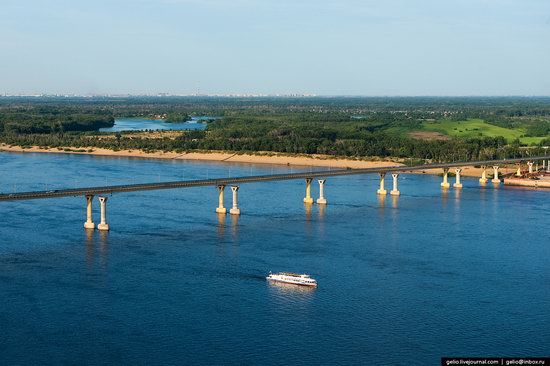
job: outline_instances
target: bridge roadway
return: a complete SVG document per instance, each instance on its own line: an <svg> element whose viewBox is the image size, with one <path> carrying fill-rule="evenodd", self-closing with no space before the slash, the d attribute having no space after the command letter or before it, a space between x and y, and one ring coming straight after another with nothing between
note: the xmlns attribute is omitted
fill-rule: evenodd
<svg viewBox="0 0 550 366"><path fill-rule="evenodd" d="M218 178L210 179L166 182L109 186L68 189L14 193L8 193L0 194L0 201L8 201L53 198L59 197L92 195L151 190L169 189L237 184L271 181L313 178L323 178L336 176L357 175L363 174L419 171L436 169L471 166L490 166L502 164L507 164L520 163L526 161L546 160L549 157L543 156L535 157L495 160L464 162L430 164L413 166L394 166L358 169L343 169L268 175L238 177L232 178Z"/></svg>

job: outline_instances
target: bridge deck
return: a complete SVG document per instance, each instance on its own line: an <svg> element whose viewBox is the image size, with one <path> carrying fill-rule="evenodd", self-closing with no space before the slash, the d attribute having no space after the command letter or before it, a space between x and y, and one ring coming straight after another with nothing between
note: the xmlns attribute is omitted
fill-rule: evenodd
<svg viewBox="0 0 550 366"><path fill-rule="evenodd" d="M73 196L87 195L110 194L120 192L131 192L138 191L182 188L250 183L257 182L313 178L323 178L337 176L368 174L387 172L385 173L417 171L457 167L506 164L547 159L547 156L537 157L497 160L432 164L412 166L394 166L358 169L345 169L283 174L237 177L233 178L218 178L212 179L180 181L153 183L91 187L15 193L0 194L0 201L8 201L38 199Z"/></svg>

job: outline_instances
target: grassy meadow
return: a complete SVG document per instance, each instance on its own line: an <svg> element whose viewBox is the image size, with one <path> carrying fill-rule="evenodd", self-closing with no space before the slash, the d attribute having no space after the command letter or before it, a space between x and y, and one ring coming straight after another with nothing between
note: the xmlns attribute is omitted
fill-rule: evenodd
<svg viewBox="0 0 550 366"><path fill-rule="evenodd" d="M523 144L535 144L546 138L550 137L550 135L543 137L524 137L525 130L521 128L515 128L513 129L500 127L487 123L483 120L479 119L470 119L463 121L457 121L445 120L424 122L422 126L425 131L439 132L440 133L449 136L464 138L485 137L495 137L502 136L509 142L519 138L520 142Z"/></svg>

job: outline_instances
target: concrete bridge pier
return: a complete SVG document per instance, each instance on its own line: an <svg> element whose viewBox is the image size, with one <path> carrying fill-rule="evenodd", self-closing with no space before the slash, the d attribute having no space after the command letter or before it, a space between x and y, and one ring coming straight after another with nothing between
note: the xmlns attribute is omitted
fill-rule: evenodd
<svg viewBox="0 0 550 366"><path fill-rule="evenodd" d="M461 182L461 173L462 169L460 168L456 168L455 171L456 173L455 178L455 182L453 185L454 188L462 188L463 186Z"/></svg>
<svg viewBox="0 0 550 366"><path fill-rule="evenodd" d="M542 160L542 170L544 171L546 168L546 160Z"/></svg>
<svg viewBox="0 0 550 366"><path fill-rule="evenodd" d="M106 222L106 203L108 198L100 196L101 197L98 197L100 203L101 223L97 225L98 230L103 231L107 231L110 229L108 224Z"/></svg>
<svg viewBox="0 0 550 366"><path fill-rule="evenodd" d="M486 176L486 166L482 166L482 174L480 180L479 178L479 183L484 185L485 184L489 181L488 180Z"/></svg>
<svg viewBox="0 0 550 366"><path fill-rule="evenodd" d="M546 172L550 173L550 160L548 160L547 163L546 167L547 165Z"/></svg>
<svg viewBox="0 0 550 366"><path fill-rule="evenodd" d="M318 180L319 186L319 197L316 202L319 204L323 205L327 204L327 202L324 196L324 187L326 180Z"/></svg>
<svg viewBox="0 0 550 366"><path fill-rule="evenodd" d="M397 173L392 173L393 183L393 188L390 192L390 195L394 196L398 196L400 195L400 191L398 189L398 180L399 174Z"/></svg>
<svg viewBox="0 0 550 366"><path fill-rule="evenodd" d="M445 189L451 188L450 187L450 185L448 181L448 176L449 168L443 168L443 182L441 183L441 187Z"/></svg>
<svg viewBox="0 0 550 366"><path fill-rule="evenodd" d="M377 191L377 194L382 195L386 195L387 193L387 191L385 189L385 172L381 173L380 174L380 187Z"/></svg>
<svg viewBox="0 0 550 366"><path fill-rule="evenodd" d="M222 214L226 214L227 213L227 209L224 206L224 193L225 185L218 185L219 203L218 207L216 209L216 213Z"/></svg>
<svg viewBox="0 0 550 366"><path fill-rule="evenodd" d="M521 163L519 163L518 166L515 176L520 177L521 177L522 173L521 172Z"/></svg>
<svg viewBox="0 0 550 366"><path fill-rule="evenodd" d="M84 228L87 229L95 229L95 224L93 223L92 216L92 204L94 196L92 195L87 195L85 196L87 203L87 219L85 223L84 224Z"/></svg>
<svg viewBox="0 0 550 366"><path fill-rule="evenodd" d="M304 199L303 198L303 202L307 204L311 204L313 203L313 199L311 196L311 186L312 178L306 178L306 195Z"/></svg>
<svg viewBox="0 0 550 366"><path fill-rule="evenodd" d="M528 172L529 174L533 173L533 162L529 162L531 161L527 162L528 166Z"/></svg>
<svg viewBox="0 0 550 366"><path fill-rule="evenodd" d="M500 180L498 174L499 166L495 165L496 166L493 166L494 173L492 181L493 184L500 184Z"/></svg>
<svg viewBox="0 0 550 366"><path fill-rule="evenodd" d="M240 215L240 210L238 207L238 193L239 187L237 186L232 186L231 188L232 192L232 196L233 200L232 208L230 210L230 214L233 215Z"/></svg>

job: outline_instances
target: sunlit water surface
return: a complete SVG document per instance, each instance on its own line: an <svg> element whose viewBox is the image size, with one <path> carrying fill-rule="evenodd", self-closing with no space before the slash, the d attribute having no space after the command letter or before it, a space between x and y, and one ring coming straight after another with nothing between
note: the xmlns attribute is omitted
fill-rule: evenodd
<svg viewBox="0 0 550 366"><path fill-rule="evenodd" d="M378 199L376 175L329 178L326 187L327 207L303 206L304 181L286 181L241 185L239 192L240 217L216 216L217 193L214 187L116 194L109 198L107 218L112 229L110 233L84 232L85 202L83 197L0 203L0 364L138 364L188 365L296 364L435 365L443 355L546 355L550 353L550 288L549 191L479 187L476 179L464 179L464 190L441 193L438 176L402 175L400 181L401 197ZM0 158L0 192L85 186L277 173L300 169L265 165L244 165L62 155L1 153ZM271 285L264 280L268 271L308 272L320 282L317 290ZM99 223L98 203L94 201L94 222ZM225 205L231 205L228 191Z"/></svg>

